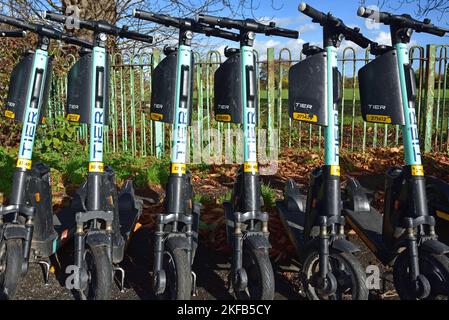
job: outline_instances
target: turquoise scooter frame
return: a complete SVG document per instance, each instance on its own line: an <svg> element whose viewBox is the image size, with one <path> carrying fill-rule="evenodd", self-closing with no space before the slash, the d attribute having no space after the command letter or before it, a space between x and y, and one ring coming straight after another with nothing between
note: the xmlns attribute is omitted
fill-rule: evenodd
<svg viewBox="0 0 449 320"><path fill-rule="evenodd" d="M157 217L156 229L154 241L153 286L157 295L162 298L184 300L190 299L191 295L196 293L196 276L192 268L198 241L198 230L200 210L200 204L193 203L194 195L190 179L190 173L187 169L188 133L192 115L194 62L192 48L192 41L194 33L201 33L207 36L214 36L232 40L239 38L236 34L207 26L187 18L180 18L138 10L134 10L134 17L179 29L178 47L165 47L164 52L166 56L153 72L151 112L150 116L152 120L165 122L173 125L173 134L170 175L166 187L165 212Z"/></svg>
<svg viewBox="0 0 449 320"><path fill-rule="evenodd" d="M314 23L319 23L323 28L323 49L305 44L302 51L307 58L291 67L289 74L289 112L292 119L317 125L324 126L324 165L313 170L311 174L307 194L303 193L292 179L287 180L283 200L277 201L277 208L285 228L298 253L302 285L307 297L314 300L342 300L346 299L363 300L368 299L368 290L365 283L366 276L362 266L353 254L361 250L348 240L345 233L345 220L342 209L339 154L339 117L338 106L342 98L342 80L337 64L337 49L344 38L366 49L371 42L361 35L358 28L348 28L341 19L334 17L331 13L325 14L304 3L300 3L299 11L312 18Z"/></svg>
<svg viewBox="0 0 449 320"><path fill-rule="evenodd" d="M411 66L407 47L414 31L443 36L446 31L431 24L429 18L419 22L408 15L396 15L361 7L358 11L359 16L372 19L390 26L393 47L371 43L371 53L377 57L359 71L360 94L362 113L365 121L401 126L404 149L404 166L390 168L386 174L384 211L383 215L371 206L363 188L356 179L349 177L346 186L347 195L345 209L348 221L351 226L381 262L386 265L393 265L393 276L396 289L401 299L434 299L449 296L449 247L439 241L435 228L435 218L429 213L424 173L421 156L418 126L415 108L416 94L416 85L415 74Z"/></svg>
<svg viewBox="0 0 449 320"><path fill-rule="evenodd" d="M118 264L123 260L125 248L141 213L141 202L135 199L132 181L128 180L120 192L117 191L114 172L110 167L104 165L103 158L104 126L108 124L109 114L109 64L107 49L107 34L143 42L152 43L152 37L128 30L127 26L120 28L103 21L89 21L76 18L76 23L81 28L93 30L94 45L92 50L82 52L80 60L70 70L68 79L67 118L71 121L88 124L89 128L89 163L87 181L80 187L78 206L75 217L76 227L74 231L75 249L75 265L77 269L75 287L79 292L82 298L102 300L110 298L112 282L115 272L120 272L121 290L124 291L125 272ZM61 23L74 18L50 12L44 12L44 18Z"/></svg>
<svg viewBox="0 0 449 320"><path fill-rule="evenodd" d="M251 19L241 20L209 16L200 14L197 18L199 22L230 29L236 29L240 31L240 49L226 49L224 55L228 58L215 73L215 120L222 122L243 124L244 148L244 163L239 169L233 190L231 200L224 203L228 240L233 249L232 265L229 277L229 282L237 299L270 300L274 298L274 274L269 255L270 246L268 224L268 213L262 211L262 202L257 150L258 103L257 94L257 64L253 46L256 33L260 33L269 36L273 35L295 39L300 36L297 31L280 28L273 22L268 25L259 23Z"/></svg>
<svg viewBox="0 0 449 320"><path fill-rule="evenodd" d="M52 59L48 52L51 39L58 39L67 43L92 48L92 44L44 25L36 24L5 16L0 14L0 22L21 28L32 32L38 35L38 41L36 50L26 52L19 63L15 67L12 72L6 108L5 116L23 124L16 170L13 179L12 191L9 200L9 205L0 207L1 242L0 247L0 284L2 292L2 298L9 299L14 297L20 277L26 275L30 263L36 262L44 267L45 279L47 283L50 265L46 260L55 253L59 247L58 237L63 235L54 228L54 221L63 218L65 222L61 226L74 228L74 220L69 218L74 214L65 208L53 216L49 175L49 168L43 164L32 164L33 150L37 128L44 120L45 109L47 101L52 70Z"/></svg>

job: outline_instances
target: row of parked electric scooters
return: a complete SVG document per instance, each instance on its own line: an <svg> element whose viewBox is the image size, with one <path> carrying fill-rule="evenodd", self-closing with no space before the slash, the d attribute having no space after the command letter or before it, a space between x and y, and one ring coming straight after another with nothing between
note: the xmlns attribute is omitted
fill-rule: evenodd
<svg viewBox="0 0 449 320"><path fill-rule="evenodd" d="M339 19L301 3L298 9L323 27L323 48L306 44L302 49L306 58L292 67L289 73L289 114L292 119L323 126L325 133L325 164L312 172L307 193L302 193L292 180L287 181L284 200L276 203L288 233L298 252L301 264L301 282L309 299L367 299L366 273L354 255L360 249L345 236L345 222L349 224L383 264L393 265L395 286L402 299L431 299L449 296L449 247L438 240L437 233L444 235L447 244L449 231L449 185L435 178L424 179L414 104L416 96L415 76L409 61L407 45L414 31L442 36L448 31L432 25L429 20L417 21L407 15L397 15L360 8L357 15L390 25L392 46L378 44L364 37L357 28L349 28ZM3 298L13 298L20 280L27 272L29 263L36 262L43 266L47 282L50 268L49 258L68 242L74 244L75 288L84 299L109 299L115 274L124 288L125 272L119 265L123 259L125 248L141 212L141 202L135 199L132 181L127 181L121 190L117 190L113 170L103 163L103 127L108 124L108 98L109 68L106 47L107 35L151 43L152 37L111 25L103 21L88 21L47 12L42 17L61 24L72 18L78 27L93 30L93 42L84 41L46 25L35 24L0 15L0 22L16 27L22 31L2 31L2 37L20 37L25 30L36 33L39 39L36 50L27 52L12 72L5 116L23 123L17 166L8 205L0 207L0 285ZM292 38L299 38L298 32L279 28L273 23L266 25L249 19L239 20L200 15L194 20L135 10L134 17L179 29L179 46L165 48L165 59L153 70L151 120L173 124L172 154L169 180L166 186L165 212L158 215L154 237L153 286L156 294L165 299L189 299L195 292L196 277L192 265L197 247L200 205L194 204L189 172L186 167L187 132L192 112L194 63L191 44L194 32L240 42L240 49L225 49L226 60L215 73L215 120L222 122L241 124L244 135L244 162L238 173L230 202L224 203L228 238L233 250L229 282L237 299L273 299L275 287L273 270L269 257L268 213L263 212L257 155L256 134L258 105L256 60L253 45L256 33ZM342 79L337 67L337 49L345 38L370 51L376 58L359 71L361 107L364 121L402 126L406 166L392 168L386 173L385 208L383 215L373 208L363 187L353 177L347 177L342 188L339 163L338 106L342 99ZM88 125L90 134L90 159L87 179L74 194L70 206L56 213L52 209L51 180L48 165L31 163L36 128L42 121L47 100L53 60L48 53L51 38L80 46L80 59L71 69L68 76L67 119ZM223 29L236 29L237 33Z"/></svg>

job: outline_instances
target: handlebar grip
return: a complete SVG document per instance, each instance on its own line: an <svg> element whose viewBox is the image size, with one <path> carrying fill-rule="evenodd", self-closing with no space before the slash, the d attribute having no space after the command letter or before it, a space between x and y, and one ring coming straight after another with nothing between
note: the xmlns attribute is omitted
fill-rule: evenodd
<svg viewBox="0 0 449 320"><path fill-rule="evenodd" d="M417 32L424 32L427 33L434 35L439 36L441 37L445 35L447 31L444 30L433 26L428 28L424 27L423 26L422 31L421 30L417 30Z"/></svg>
<svg viewBox="0 0 449 320"><path fill-rule="evenodd" d="M203 33L207 36L213 36L233 41L239 41L240 37L238 34L230 32L220 29L212 27L204 26L201 27Z"/></svg>
<svg viewBox="0 0 449 320"><path fill-rule="evenodd" d="M36 30L36 29L35 25L7 16L0 14L0 22L23 29L30 30Z"/></svg>
<svg viewBox="0 0 449 320"><path fill-rule="evenodd" d="M62 34L61 39L59 39L67 43L76 45L87 48L91 49L93 48L93 44L85 40L75 37L66 34Z"/></svg>
<svg viewBox="0 0 449 320"><path fill-rule="evenodd" d="M358 8L357 15L361 17L368 18L370 18L377 22L382 23L387 23L391 15L385 12L378 11L361 6L361 7Z"/></svg>
<svg viewBox="0 0 449 320"><path fill-rule="evenodd" d="M211 16L202 14L198 14L196 17L196 21L198 22L205 23L211 25L220 25L221 19L218 17Z"/></svg>
<svg viewBox="0 0 449 320"><path fill-rule="evenodd" d="M298 10L304 14L317 21L317 22L321 22L325 20L326 16L326 14L315 9L309 5L304 2L303 2L298 6Z"/></svg>
<svg viewBox="0 0 449 320"><path fill-rule="evenodd" d="M49 20L61 23L65 23L68 17L64 15L52 12L44 11L42 15L43 18Z"/></svg>
<svg viewBox="0 0 449 320"><path fill-rule="evenodd" d="M296 39L299 38L299 32L294 30L279 28L274 28L271 30L269 30L268 35L274 35L283 37Z"/></svg>
<svg viewBox="0 0 449 320"><path fill-rule="evenodd" d="M165 15L156 13L143 11L141 10L135 9L133 12L133 16L136 18L153 22L165 25L169 25L172 26L177 27L181 25L179 19Z"/></svg>
<svg viewBox="0 0 449 320"><path fill-rule="evenodd" d="M23 37L26 35L26 31L18 30L0 30L0 37L16 37L18 38Z"/></svg>
<svg viewBox="0 0 449 320"><path fill-rule="evenodd" d="M149 44L153 43L153 37L148 35L143 34L138 32L132 31L130 31L122 29L122 30L119 35L121 37L142 42L149 43Z"/></svg>

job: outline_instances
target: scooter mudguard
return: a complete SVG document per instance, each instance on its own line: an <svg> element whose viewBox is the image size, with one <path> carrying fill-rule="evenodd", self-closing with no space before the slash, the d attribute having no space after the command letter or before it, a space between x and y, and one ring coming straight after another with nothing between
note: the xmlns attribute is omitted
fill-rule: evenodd
<svg viewBox="0 0 449 320"><path fill-rule="evenodd" d="M189 244L188 240L184 235L180 234L170 234L165 242L166 246L170 248L172 250L178 249L185 250L190 250L192 249L190 245Z"/></svg>
<svg viewBox="0 0 449 320"><path fill-rule="evenodd" d="M2 231L3 233L3 238L7 240L10 239L26 239L28 233L24 225L14 224L6 224L8 225L4 226Z"/></svg>
<svg viewBox="0 0 449 320"><path fill-rule="evenodd" d="M327 83L327 60L325 52L320 52L311 56L291 67L289 73L289 114L291 119L310 123L322 126L328 126L327 91L326 93ZM334 103L338 103L342 98L342 87L341 74L336 67L334 70Z"/></svg>
<svg viewBox="0 0 449 320"><path fill-rule="evenodd" d="M358 74L359 78L361 107L363 119L368 122L380 123L398 125L405 125L405 118L403 109L401 85L398 71L397 50L390 50L372 61L360 69ZM406 66L405 75L406 73L408 96L410 101L414 101L416 96L416 86L414 72L410 66Z"/></svg>
<svg viewBox="0 0 449 320"><path fill-rule="evenodd" d="M215 103L214 107L215 111L215 120L219 122L223 122L239 124L243 123L243 106L241 90L241 57L239 49L234 51L223 64L222 63L215 73L214 80L214 87ZM258 110L257 101L254 94L257 90L257 79L256 70L247 68L246 73L246 77L248 80L247 86L251 95L248 99L253 99L255 105L256 111ZM253 65L256 66L256 60ZM256 119L258 118L256 114Z"/></svg>
<svg viewBox="0 0 449 320"><path fill-rule="evenodd" d="M439 255L444 255L449 253L449 246L437 240L430 239L423 242L420 247L423 250L427 251L427 252Z"/></svg>
<svg viewBox="0 0 449 320"><path fill-rule="evenodd" d="M33 51L25 54L18 64L13 69L10 79L10 85L4 115L9 118L19 122L24 122L28 93L32 88L29 87L34 85L30 81L30 77L32 73L35 53ZM44 94L43 95L42 107L40 111L40 123L44 122L43 121L47 104L51 79L52 67L52 59L49 57L46 71L46 75L42 75L42 70L38 70L36 76L45 76Z"/></svg>
<svg viewBox="0 0 449 320"><path fill-rule="evenodd" d="M428 176L426 179L426 187L428 200L429 212L435 217L436 223L436 232L438 235L439 240L449 245L449 184L442 180L432 176Z"/></svg>
<svg viewBox="0 0 449 320"><path fill-rule="evenodd" d="M256 234L250 234L252 233L248 234L244 241L245 241L250 244L250 248L268 250L271 248L271 245L268 238L262 235Z"/></svg>
<svg viewBox="0 0 449 320"><path fill-rule="evenodd" d="M95 231L89 231L86 237L86 243L91 247L105 246L105 247L109 246L110 242L109 237L105 232L101 231L97 231L93 230Z"/></svg>
<svg viewBox="0 0 449 320"><path fill-rule="evenodd" d="M153 72L151 104L150 109L150 116L151 120L172 124L174 123L175 104L176 102L176 86L177 66L178 55L177 50L174 50L167 55L156 67ZM181 78L183 88L187 87L186 92L190 91L190 95L186 95L193 98L194 78L194 74L193 70L188 70L188 66L184 66L180 69L182 73ZM192 111L193 99L191 98L187 103L188 108ZM188 123L191 123L192 115L191 117L192 112L189 112L189 116ZM192 54L192 59L191 66L194 66L194 59Z"/></svg>
<svg viewBox="0 0 449 320"><path fill-rule="evenodd" d="M343 238L340 238L333 241L332 240L331 248L332 248L337 251L341 252L354 253L359 252L361 251L359 247L353 243L348 240Z"/></svg>
<svg viewBox="0 0 449 320"><path fill-rule="evenodd" d="M104 125L108 125L109 115L109 81L110 77L109 72L109 59L106 59L106 68L101 67L97 67L94 75L92 71L93 59L93 53L90 51L84 52L80 59L76 62L70 70L68 76L67 109L67 119L74 122L90 124L91 120L91 107L93 107L91 102L93 77L96 77L96 83L98 87L93 90L103 95L100 97L104 102L103 106L104 110L103 115ZM97 89L102 87L102 91Z"/></svg>

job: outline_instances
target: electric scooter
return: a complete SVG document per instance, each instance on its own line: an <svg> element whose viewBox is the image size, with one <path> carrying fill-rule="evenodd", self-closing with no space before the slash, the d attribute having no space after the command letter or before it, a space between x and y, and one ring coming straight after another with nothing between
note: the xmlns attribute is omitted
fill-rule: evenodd
<svg viewBox="0 0 449 320"><path fill-rule="evenodd" d="M200 204L193 202L194 193L191 184L191 176L186 167L186 163L188 136L188 128L191 124L194 80L194 59L191 46L194 33L201 33L207 36L214 36L233 40L237 39L238 35L199 23L192 19L178 18L139 10L135 10L133 15L137 18L157 23L169 27L179 28L178 48L167 46L163 50L166 56L154 70L152 85L152 100L150 114L150 118L155 121L173 124L173 137L170 174L166 187L165 212L157 216L154 247L153 286L156 293L160 298L185 300L190 299L191 295L196 293L196 275L192 270L192 266L198 241L198 230L200 210Z"/></svg>
<svg viewBox="0 0 449 320"><path fill-rule="evenodd" d="M266 300L273 300L275 287L273 270L269 257L269 251L270 247L268 225L268 213L262 211L263 201L261 195L261 189L257 153L257 116L258 112L257 83L257 63L253 47L256 33L261 33L269 36L274 35L296 39L300 36L297 31L278 28L273 21L268 26L250 19L240 20L202 15L198 15L198 21L214 26L239 30L240 49L226 48L225 53L227 59L217 70L215 74L215 119L219 122L243 124L244 146L244 163L239 169L233 190L231 200L224 203L228 240L233 249L232 269L230 275L229 282L237 299Z"/></svg>
<svg viewBox="0 0 449 320"><path fill-rule="evenodd" d="M302 268L300 276L304 292L309 299L318 300L363 300L368 299L368 290L365 283L366 276L361 264L353 254L361 250L348 240L345 233L345 219L342 213L339 155L339 147L338 106L342 99L342 78L337 66L337 49L345 38L366 49L371 42L359 33L359 28L348 28L343 21L335 17L331 13L325 14L302 2L299 6L299 11L308 16L323 27L323 44L325 49L305 44L302 51L307 58L291 67L289 74L289 114L292 119L324 127L325 150L324 148L325 165L314 169L311 174L307 193L303 192L296 184L293 179L289 179L285 187L284 199L277 202L278 212L292 242L296 248Z"/></svg>
<svg viewBox="0 0 449 320"><path fill-rule="evenodd" d="M74 122L88 124L90 133L90 158L87 181L82 185L80 194L79 205L76 215L75 244L75 264L78 269L77 277L75 282L83 298L108 299L111 291L111 283L115 272L120 272L120 287L122 291L124 287L125 271L117 265L123 260L125 247L135 225L141 213L142 202L135 199L132 181L127 181L119 194L115 182L115 176L112 168L103 164L103 127L108 124L109 114L109 62L106 48L107 34L143 42L152 43L152 37L128 30L126 26L119 28L104 21L89 21L48 12L44 12L44 18L64 24L69 19L81 28L93 31L94 44L92 51L84 51L81 58L70 70L68 78L67 119Z"/></svg>
<svg viewBox="0 0 449 320"><path fill-rule="evenodd" d="M24 122L16 172L9 206L1 208L3 215L13 213L12 219L2 225L6 254L3 267L3 291L7 297L11 297L11 292L15 291L19 276L27 271L29 262L37 262L45 267L45 281L48 281L50 265L46 260L71 239L75 239L75 268L72 274L71 289L77 289L83 299L107 299L110 294L113 278L113 266L122 272L122 290L124 279L124 271L115 265L122 260L125 244L133 225L140 213L140 203L134 200L134 193L131 180L127 182L119 194L116 190L113 171L100 163L102 154L103 125L107 107L106 54L104 50L105 35L99 37L95 45L57 31L50 27L32 24L2 16L0 22L12 24L34 32L39 35L38 47L36 51L27 55L13 72L7 106L12 117ZM45 164L32 164L32 152L36 128L43 116L51 77L51 59L48 54L49 38L60 39L92 50L85 50L82 58L73 68L69 75L69 93L68 104L81 113L81 121L91 116L91 160L88 179L76 192L69 207L57 213L53 213L49 169ZM7 248L9 238L14 240L14 251ZM118 30L118 27L99 25L106 29ZM80 83L89 87L80 93ZM147 37L139 35L139 40ZM82 97L84 101L75 98ZM52 14L46 14L47 18Z"/></svg>
<svg viewBox="0 0 449 320"><path fill-rule="evenodd" d="M371 206L364 189L356 179L349 177L346 186L347 199L345 205L345 211L349 224L384 265L393 265L394 284L400 299L434 299L442 297L448 298L449 290L449 247L439 241L435 229L435 218L429 214L424 173L422 162L415 107L416 93L415 74L410 63L407 46L414 31L443 36L447 31L431 24L430 20L418 21L407 15L396 15L361 7L358 11L358 16L374 19L379 22L390 26L391 37L393 46L371 45L371 53L377 57L359 70L360 95L362 114L365 121L401 126L404 146L405 166L396 166L386 171L384 216Z"/></svg>
<svg viewBox="0 0 449 320"><path fill-rule="evenodd" d="M58 39L69 43L89 47L93 46L89 43L62 33L48 26L35 24L0 15L0 22L31 31L39 36L36 50L26 52L21 60L12 71L9 91L4 115L8 118L23 123L22 132L16 171L13 178L12 192L9 199L9 205L0 207L0 282L2 298L10 299L14 297L20 277L26 274L30 262L39 262L47 268L46 277L48 277L49 263L44 260L54 253L58 233L54 230L50 187L47 167L41 164L32 165L32 154L36 129L43 121L47 101L52 68L52 59L48 53L50 39ZM63 220L69 220L70 212L65 212L55 218L64 216Z"/></svg>

